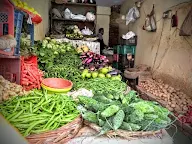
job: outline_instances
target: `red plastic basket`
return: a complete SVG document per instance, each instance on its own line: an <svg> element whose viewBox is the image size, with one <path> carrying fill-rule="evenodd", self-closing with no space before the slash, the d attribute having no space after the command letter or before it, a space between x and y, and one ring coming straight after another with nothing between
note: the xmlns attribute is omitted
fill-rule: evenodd
<svg viewBox="0 0 192 144"><path fill-rule="evenodd" d="M0 75L4 76L3 77L11 82L17 82L15 83L20 84L20 58L10 58L12 59L5 58L1 58L0 61Z"/></svg>
<svg viewBox="0 0 192 144"><path fill-rule="evenodd" d="M9 34L10 35L14 36L14 7L10 1L8 0L0 0L0 36ZM9 55L13 55L14 53L14 48L10 48L12 49L9 51L0 50L0 54Z"/></svg>

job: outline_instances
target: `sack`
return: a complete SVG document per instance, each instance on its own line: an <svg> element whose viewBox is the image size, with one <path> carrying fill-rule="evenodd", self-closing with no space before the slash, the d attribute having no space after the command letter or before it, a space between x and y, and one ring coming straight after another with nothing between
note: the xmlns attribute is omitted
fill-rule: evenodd
<svg viewBox="0 0 192 144"><path fill-rule="evenodd" d="M154 6L153 4L153 8L150 14L148 15L147 16L145 21L145 25L143 27L144 30L151 32L155 32L157 28L156 23L156 21L154 11Z"/></svg>
<svg viewBox="0 0 192 144"><path fill-rule="evenodd" d="M6 52L10 52L11 50L11 48L16 47L17 43L13 36L9 35L3 35L5 36L1 36L0 39L0 49L6 51Z"/></svg>
<svg viewBox="0 0 192 144"><path fill-rule="evenodd" d="M58 9L54 8L52 10L52 14L54 14L54 17L61 18L62 17L61 14Z"/></svg>
<svg viewBox="0 0 192 144"><path fill-rule="evenodd" d="M135 22L137 18L138 19L140 16L140 14L138 9L136 8L138 7L134 7L130 9L126 16L126 25L127 25L131 22Z"/></svg>
<svg viewBox="0 0 192 144"><path fill-rule="evenodd" d="M179 35L182 36L188 36L192 35L192 7L191 9L184 21L181 27L181 29Z"/></svg>

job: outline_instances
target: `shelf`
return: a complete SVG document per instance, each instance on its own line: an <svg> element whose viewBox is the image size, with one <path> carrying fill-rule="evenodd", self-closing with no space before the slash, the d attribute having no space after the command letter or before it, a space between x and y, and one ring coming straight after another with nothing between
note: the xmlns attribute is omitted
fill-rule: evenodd
<svg viewBox="0 0 192 144"><path fill-rule="evenodd" d="M74 3L69 2L65 3L62 3L65 5L72 5L81 6L85 6L96 7L97 5L96 4L92 4L80 3ZM56 4L58 3L53 2L52 3ZM59 5L63 5L61 4L57 4Z"/></svg>
<svg viewBox="0 0 192 144"><path fill-rule="evenodd" d="M94 23L94 21L85 21L72 19L58 18L52 18L52 20L66 21L77 22L81 22L90 23Z"/></svg>
<svg viewBox="0 0 192 144"><path fill-rule="evenodd" d="M4 55L0 54L0 60L2 58L15 59L19 59L21 57L19 56L12 56Z"/></svg>

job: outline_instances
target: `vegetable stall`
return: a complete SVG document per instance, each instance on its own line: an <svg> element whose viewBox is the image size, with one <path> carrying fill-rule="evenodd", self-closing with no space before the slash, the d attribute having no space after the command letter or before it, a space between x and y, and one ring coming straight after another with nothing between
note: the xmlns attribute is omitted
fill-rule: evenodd
<svg viewBox="0 0 192 144"><path fill-rule="evenodd" d="M59 1L51 3L55 6L51 10L51 34L42 40L36 41L32 40L33 36L29 39L29 35L24 29L22 33L20 28L19 39L15 37L19 45L19 49L17 55L0 55L0 58L5 57L12 61L17 61L15 65L12 63L7 62L4 69L8 70L0 75L0 113L16 130L20 134L31 144L59 144L68 143L72 140L81 137L81 131L85 128L94 131L94 138L101 138L102 136L112 138L116 137L130 141L146 138L160 138L164 136L163 131L176 123L192 128L192 99L180 90L166 84L162 80L148 79L144 80L140 79L136 89L130 87L128 82L125 82L125 78L122 71L115 66L110 64L109 59L104 55L100 55L100 44L94 40L98 39L92 34L95 32L86 27L89 24L94 30L95 11L91 12L87 12L86 16L80 15L84 20L78 19L79 15L75 15L67 8L61 13L60 9ZM40 23L42 19L39 13L33 8L26 3L19 0L13 0L13 5L28 22L22 24L25 30L31 18L31 25ZM56 21L66 21L66 23L73 21L75 16L77 24L66 25L64 26L56 23ZM96 6L92 0L89 4L80 3L81 6L89 5L90 9L96 10ZM8 72L11 67L17 67L17 71L13 73ZM73 6L73 2L61 4ZM126 57L123 52L121 56L122 61ZM69 11L71 16L67 20L66 18ZM82 23L88 23L82 29Z"/></svg>
<svg viewBox="0 0 192 144"><path fill-rule="evenodd" d="M73 138L78 132L82 128L83 124L93 128L93 125L96 125L97 137L105 134L113 136L115 135L127 139L141 137L149 135L153 136L153 133L161 134L161 130L172 124L175 120L170 119L169 116L173 116L172 112L156 103L144 100L139 97L139 93L131 89L126 83L122 81L122 77L120 72L109 65L106 57L101 55L96 54L90 51L88 47L76 48L70 43L66 42L61 42L47 37L42 41L36 42L33 48L36 52L32 54L28 52L28 55L35 56L37 57L37 61L33 62L25 61L24 66L25 67L24 71L28 70L32 66L36 68L39 73L32 73L27 72L22 74L23 78L22 84L23 88L21 92L19 91L21 86L10 83L19 89L14 92L12 90L12 86L7 86L7 90L10 97L3 96L0 105L0 113L31 143L47 141L50 136L54 137L49 142L66 142ZM42 87L36 86L32 83L33 79L39 82ZM135 135L127 137L125 135L130 133L131 132L138 133L137 137ZM60 136L61 132L67 132L71 134L69 138L67 135ZM68 89L69 86L67 82L62 83L63 79L69 80L70 88ZM25 51L30 51L31 47L25 47ZM64 93L56 91L60 89L65 89ZM67 127L70 125L74 125L74 127ZM58 82L54 80L58 78Z"/></svg>

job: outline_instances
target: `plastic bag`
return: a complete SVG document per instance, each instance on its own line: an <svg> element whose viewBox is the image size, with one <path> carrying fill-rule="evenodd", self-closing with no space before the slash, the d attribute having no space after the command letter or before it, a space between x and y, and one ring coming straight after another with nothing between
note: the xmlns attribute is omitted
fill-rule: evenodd
<svg viewBox="0 0 192 144"><path fill-rule="evenodd" d="M13 47L16 47L17 43L14 37L10 35L3 35L5 36L1 36L0 39L0 49L6 51L7 52L11 51L12 46Z"/></svg>
<svg viewBox="0 0 192 144"><path fill-rule="evenodd" d="M88 28L86 27L81 31L83 35L92 35L94 33Z"/></svg>
<svg viewBox="0 0 192 144"><path fill-rule="evenodd" d="M155 32L157 28L156 23L155 15L154 10L154 6L153 4L153 8L150 14L148 15L147 16L145 21L145 25L143 27L144 30L151 32Z"/></svg>
<svg viewBox="0 0 192 144"><path fill-rule="evenodd" d="M65 19L71 19L72 14L70 10L67 8L66 8L64 12L64 15Z"/></svg>
<svg viewBox="0 0 192 144"><path fill-rule="evenodd" d="M126 35L122 35L123 40L124 39L128 39L127 40L135 36L135 32L134 34L132 31L129 31Z"/></svg>
<svg viewBox="0 0 192 144"><path fill-rule="evenodd" d="M86 17L80 14L77 15L71 14L71 18L73 19L85 21L86 19Z"/></svg>
<svg viewBox="0 0 192 144"><path fill-rule="evenodd" d="M136 8L138 7L134 7L130 9L126 16L126 25L127 25L131 22L135 22L137 18L138 19L140 16L140 14L138 9Z"/></svg>
<svg viewBox="0 0 192 144"><path fill-rule="evenodd" d="M93 13L89 12L87 12L86 17L88 21L94 21L95 19L95 15Z"/></svg>
<svg viewBox="0 0 192 144"><path fill-rule="evenodd" d="M61 18L62 17L61 14L58 9L54 8L52 10L52 15L53 13L55 18L56 17Z"/></svg>

